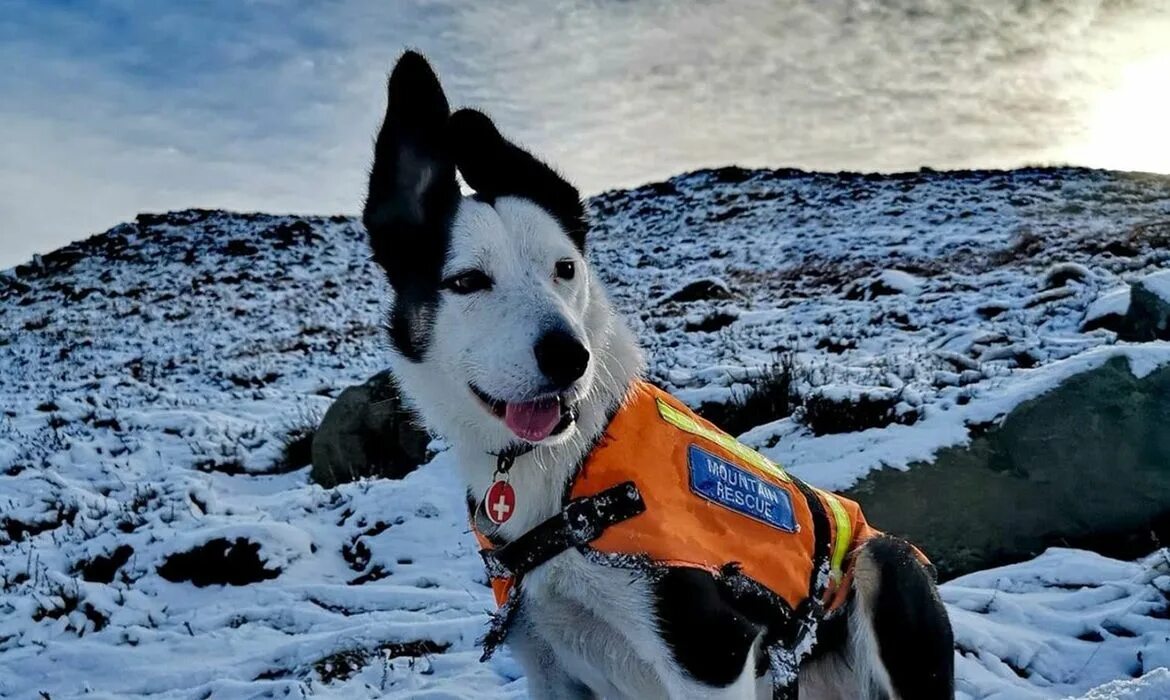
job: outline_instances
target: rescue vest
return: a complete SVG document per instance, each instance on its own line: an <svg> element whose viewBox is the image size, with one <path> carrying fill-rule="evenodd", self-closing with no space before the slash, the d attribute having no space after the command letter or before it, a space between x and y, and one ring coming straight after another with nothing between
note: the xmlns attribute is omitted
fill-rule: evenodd
<svg viewBox="0 0 1170 700"><path fill-rule="evenodd" d="M636 382L569 487L565 510L512 542L498 546L476 525L484 525L483 517L472 517L473 529L482 548L497 605L505 608L524 573L572 546L615 566L690 567L705 570L718 577L732 575L745 578L771 595L790 612L814 608L819 616L838 607L847 599L846 571L848 555L858 543L875 534L855 502L805 484L775 463L715 427L672 396L646 382Z"/></svg>

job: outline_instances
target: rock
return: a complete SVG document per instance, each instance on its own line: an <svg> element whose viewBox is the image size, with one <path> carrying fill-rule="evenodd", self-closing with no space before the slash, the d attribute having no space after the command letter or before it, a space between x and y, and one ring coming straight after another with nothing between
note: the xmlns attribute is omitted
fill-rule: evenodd
<svg viewBox="0 0 1170 700"><path fill-rule="evenodd" d="M1089 306L1081 323L1082 332L1103 329L1118 331L1122 327L1131 304L1131 289L1128 285L1107 291L1098 296Z"/></svg>
<svg viewBox="0 0 1170 700"><path fill-rule="evenodd" d="M738 314L718 310L708 313L694 314L686 318L684 328L685 332L703 332L710 333L715 332L732 324L738 319Z"/></svg>
<svg viewBox="0 0 1170 700"><path fill-rule="evenodd" d="M845 298L851 300L871 300L881 296L903 294L913 296L919 294L925 282L922 278L900 270L888 269L865 279L850 283L845 289Z"/></svg>
<svg viewBox="0 0 1170 700"><path fill-rule="evenodd" d="M313 438L311 479L326 488L368 476L400 479L428 459L427 449L430 439L428 434L414 422L413 416L405 406L389 371L383 371L363 384L347 388L338 397L326 413Z"/></svg>
<svg viewBox="0 0 1170 700"><path fill-rule="evenodd" d="M1078 282L1083 283L1092 277L1091 271L1085 266L1079 263L1068 262L1051 265L1045 273L1045 288L1051 289L1065 286L1071 282Z"/></svg>
<svg viewBox="0 0 1170 700"><path fill-rule="evenodd" d="M274 247L280 249L287 249L292 247L308 245L322 238L314 232L313 227L308 222L299 219L289 222L282 222L263 231L262 236L272 241Z"/></svg>
<svg viewBox="0 0 1170 700"><path fill-rule="evenodd" d="M1018 406L998 425L988 426L966 446L942 450L932 464L914 463L908 471L874 471L846 494L861 503L870 522L882 530L911 539L929 555L944 579L982 569L1027 559L1054 545L1088 548L1117 558L1135 558L1153 550L1170 535L1170 387L1170 367L1162 367L1141 378L1134 377L1125 358L1117 358L1096 369L1072 377L1050 392Z"/></svg>
<svg viewBox="0 0 1170 700"><path fill-rule="evenodd" d="M985 319L993 319L1001 315L1012 308L1011 303L1001 300L992 300L982 304L976 308L976 313Z"/></svg>
<svg viewBox="0 0 1170 700"><path fill-rule="evenodd" d="M899 270L890 269L880 272L876 281L885 294L899 293L913 295L919 293L924 283L921 277Z"/></svg>
<svg viewBox="0 0 1170 700"><path fill-rule="evenodd" d="M235 257L249 257L254 256L260 251L256 246L246 241L239 239L232 239L227 242L220 251L224 254Z"/></svg>
<svg viewBox="0 0 1170 700"><path fill-rule="evenodd" d="M732 298L733 294L725 281L716 277L710 277L693 281L678 289L664 295L659 303L678 302L690 302L704 300L722 300Z"/></svg>
<svg viewBox="0 0 1170 700"><path fill-rule="evenodd" d="M1127 315L1127 322L1124 332L1120 334L1121 339L1138 342L1170 339L1170 269L1143 277L1132 286L1130 306Z"/></svg>
<svg viewBox="0 0 1170 700"><path fill-rule="evenodd" d="M1170 340L1170 269L1145 276L1127 288L1115 289L1103 294L1090 305L1081 324L1082 331L1105 329L1116 332L1120 341L1145 342L1156 340Z"/></svg>
<svg viewBox="0 0 1170 700"><path fill-rule="evenodd" d="M726 166L706 171L710 173L712 179L717 182L735 184L743 182L751 178L756 172L739 166Z"/></svg>

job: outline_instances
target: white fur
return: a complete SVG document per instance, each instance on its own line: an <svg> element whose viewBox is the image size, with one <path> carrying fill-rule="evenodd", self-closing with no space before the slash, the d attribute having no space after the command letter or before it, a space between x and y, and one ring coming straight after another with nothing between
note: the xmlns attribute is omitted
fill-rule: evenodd
<svg viewBox="0 0 1170 700"><path fill-rule="evenodd" d="M584 341L591 356L588 369L570 393L580 409L576 425L516 460L509 477L517 495L517 513L501 527L500 534L511 540L559 511L564 487L594 439L604 431L606 418L645 367L631 332L616 316L598 281L556 221L541 208L524 199L503 196L492 205L470 199L463 200L453 225L451 251L444 276L477 267L494 278L492 290L465 296L445 292L435 318L431 343L421 363L396 356L392 367L404 393L430 429L446 438L454 448L469 492L480 499L494 478L495 452L515 441L508 428L469 391L469 382L495 397L519 401L537 391L542 381L532 350L537 337L553 324L562 324ZM596 564L570 549L528 574L524 580L522 613L513 626L507 643L526 671L531 697L554 699L603 697L618 699L686 698L741 699L771 697L769 685L754 678L754 654L749 654L742 676L728 688L714 689L691 680L675 663L653 620L650 585L636 572ZM554 279L555 262L567 258L577 261L576 277L569 281Z"/></svg>
<svg viewBox="0 0 1170 700"><path fill-rule="evenodd" d="M860 548L854 560L853 590L855 597L848 610L848 646L839 653L828 655L801 668L800 680L800 700L899 700L880 656L880 651L872 623L873 609L879 590L880 583L879 566L865 548Z"/></svg>

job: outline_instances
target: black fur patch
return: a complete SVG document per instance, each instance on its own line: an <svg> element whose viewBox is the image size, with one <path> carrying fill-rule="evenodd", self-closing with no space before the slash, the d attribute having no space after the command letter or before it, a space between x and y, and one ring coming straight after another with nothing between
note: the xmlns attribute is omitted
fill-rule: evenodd
<svg viewBox="0 0 1170 700"><path fill-rule="evenodd" d="M562 226L579 250L584 251L587 222L584 208L578 191L550 167L502 136L488 117L479 111L462 108L452 116L450 122L452 147L457 165L465 180L483 201L491 202L502 196L515 196L527 198L549 212Z"/></svg>
<svg viewBox="0 0 1170 700"><path fill-rule="evenodd" d="M672 652L677 663L695 680L714 687L726 687L738 679L743 670L752 644L761 629L733 606L726 592L711 574L700 569L682 568L669 568L654 582L655 608L660 633Z"/></svg>
<svg viewBox="0 0 1170 700"><path fill-rule="evenodd" d="M909 544L894 537L878 537L867 542L865 547L879 567L879 589L873 612L873 622L882 660L897 694L902 700L949 700L954 697L954 650L952 629L945 609L937 594L931 574L919 560Z"/></svg>
<svg viewBox="0 0 1170 700"><path fill-rule="evenodd" d="M437 77L422 55L409 51L400 58L389 79L387 112L376 142L363 218L369 236L374 259L384 268L395 291L395 301L389 317L389 336L396 349L411 361L420 361L428 347L439 296L442 270L450 243L450 226L460 200L454 160L446 137L450 108Z"/></svg>

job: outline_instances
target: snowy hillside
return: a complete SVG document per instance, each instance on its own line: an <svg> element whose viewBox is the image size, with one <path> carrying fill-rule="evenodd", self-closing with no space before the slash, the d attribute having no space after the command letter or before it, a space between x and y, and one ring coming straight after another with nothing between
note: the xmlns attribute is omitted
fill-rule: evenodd
<svg viewBox="0 0 1170 700"><path fill-rule="evenodd" d="M148 216L0 275L0 697L427 697L522 698L525 681L506 653L480 665L476 643L493 603L464 518L461 490L446 452L402 481L367 481L327 490L311 485L295 446L341 390L383 369L382 278L367 257L364 234L351 219L282 217L194 211ZM783 356L800 367L799 390L804 396L894 396L890 428L819 435L799 413L756 427L743 437L815 484L842 489L882 463L899 466L965 437L961 412L996 410L1037 390L1037 371L1090 361L1118 344L1113 332L1080 330L1087 312L1128 280L1170 265L1170 178L1066 169L885 176L829 175L723 169L595 198L591 257L647 349L653 378L695 404L726 401ZM1164 551L1131 564L1073 550L1052 550L1034 561L962 577L942 587L956 625L960 698L1170 698L1170 600L1170 560ZM1117 350L1146 365L1170 361L1166 344Z"/></svg>

